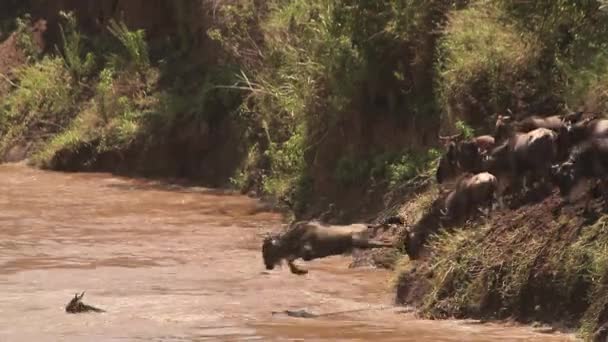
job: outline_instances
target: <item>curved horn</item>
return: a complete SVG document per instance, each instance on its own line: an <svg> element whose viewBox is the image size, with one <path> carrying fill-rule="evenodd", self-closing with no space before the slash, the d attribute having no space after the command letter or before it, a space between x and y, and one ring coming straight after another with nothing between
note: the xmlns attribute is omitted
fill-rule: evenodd
<svg viewBox="0 0 608 342"><path fill-rule="evenodd" d="M448 136L443 136L439 135L438 138L441 140L453 140L461 136L462 134L463 133L459 133L454 135Z"/></svg>

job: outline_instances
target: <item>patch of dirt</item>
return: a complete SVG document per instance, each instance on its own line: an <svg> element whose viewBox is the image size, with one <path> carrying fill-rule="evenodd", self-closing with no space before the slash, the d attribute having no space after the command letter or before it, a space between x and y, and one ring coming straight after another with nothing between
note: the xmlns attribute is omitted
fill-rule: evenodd
<svg viewBox="0 0 608 342"><path fill-rule="evenodd" d="M401 305L409 305L418 306L422 301L424 297L429 291L432 288L429 280L432 276L432 273L427 263L423 262L419 262L414 264L409 270L401 272L398 276L395 294L395 303Z"/></svg>

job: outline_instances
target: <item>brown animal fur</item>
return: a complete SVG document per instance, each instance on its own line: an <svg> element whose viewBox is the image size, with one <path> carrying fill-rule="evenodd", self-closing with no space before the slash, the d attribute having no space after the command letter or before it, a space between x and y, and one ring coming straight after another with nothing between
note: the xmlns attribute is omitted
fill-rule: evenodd
<svg viewBox="0 0 608 342"><path fill-rule="evenodd" d="M436 179L439 184L454 178L463 172L478 172L482 171L482 159L495 145L495 141L494 137L487 135L481 135L465 141L456 142L452 140L448 140L445 155L441 157L436 175Z"/></svg>
<svg viewBox="0 0 608 342"><path fill-rule="evenodd" d="M485 161L484 170L496 175L499 179L507 179L508 183L523 180L523 189L526 190L526 181L529 176L540 177L543 181L547 181L551 176L551 168L553 163L557 157L557 134L549 129L543 128L539 128L527 133L513 133L507 141L493 150Z"/></svg>
<svg viewBox="0 0 608 342"><path fill-rule="evenodd" d="M487 205L491 209L498 185L498 181L495 176L487 172L483 172L476 174L467 173L459 180L454 190L450 192L445 201L445 209L442 213L444 217L452 219L469 218L474 210Z"/></svg>
<svg viewBox="0 0 608 342"><path fill-rule="evenodd" d="M65 308L66 313L74 313L95 312L104 312L106 311L83 303L81 301L85 293L84 291L79 295L76 293L74 298L71 300Z"/></svg>
<svg viewBox="0 0 608 342"><path fill-rule="evenodd" d="M393 247L391 243L380 242L368 240L365 234L368 226L361 224L355 224L348 226L324 226L317 222L300 221L295 223L283 234L276 236L268 236L264 239L262 247L262 255L266 269L271 270L283 260L287 261L291 273L299 275L305 275L308 271L299 268L293 263L298 258L308 261L333 255L339 255L350 252L355 248L366 249L374 248Z"/></svg>
<svg viewBox="0 0 608 342"><path fill-rule="evenodd" d="M533 116L527 117L520 121L516 122L512 122L512 118L509 116L498 115L495 127L495 135L498 141L502 141L507 138L515 132L522 133L527 133L540 128L550 129L555 132L559 132L566 126L577 122L581 119L583 112L578 112L565 115L554 115L546 117L538 116Z"/></svg>

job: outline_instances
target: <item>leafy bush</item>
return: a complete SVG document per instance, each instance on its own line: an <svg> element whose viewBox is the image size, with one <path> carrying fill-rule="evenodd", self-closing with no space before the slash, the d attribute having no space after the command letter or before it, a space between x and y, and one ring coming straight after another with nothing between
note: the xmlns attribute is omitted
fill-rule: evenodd
<svg viewBox="0 0 608 342"><path fill-rule="evenodd" d="M37 60L40 56L40 51L35 42L31 28L32 23L30 14L24 14L23 16L16 19L16 28L17 46L22 50L29 62Z"/></svg>
<svg viewBox="0 0 608 342"><path fill-rule="evenodd" d="M4 152L9 147L18 140L24 140L39 141L47 138L51 135L64 129L77 111L78 113L76 98L78 94L76 89L72 87L72 78L64 66L62 59L58 58L45 57L39 62L31 65L27 65L16 71L16 75L18 79L18 87L11 92L4 100L0 109L0 134L3 138L0 142L0 152Z"/></svg>
<svg viewBox="0 0 608 342"><path fill-rule="evenodd" d="M433 149L431 149L422 154L409 152L405 153L387 167L387 176L390 186L394 186L417 176L427 174L431 168L433 162L440 156L440 151Z"/></svg>
<svg viewBox="0 0 608 342"><path fill-rule="evenodd" d="M434 149L430 149L425 153L406 151L402 153L387 153L379 154L371 159L347 157L344 157L338 160L334 174L334 179L344 186L365 184L370 181L374 183L385 181L392 187L420 175L426 175L429 171L433 163L440 156L440 152Z"/></svg>
<svg viewBox="0 0 608 342"><path fill-rule="evenodd" d="M113 36L120 42L124 49L124 55L122 56L115 54L110 57L110 66L115 69L128 68L132 67L139 72L143 72L149 68L150 62L148 52L148 46L145 38L145 34L144 30L137 30L133 31L128 28L124 22L118 22L111 18L108 29Z"/></svg>
<svg viewBox="0 0 608 342"><path fill-rule="evenodd" d="M528 71L534 68L539 55L538 42L534 35L519 31L509 18L502 13L500 8L491 2L479 2L463 10L452 12L443 36L439 41L439 59L436 65L438 92L439 100L445 110L456 117L447 119L453 120L460 116L469 113L461 113L462 109L466 109L467 99L474 98L486 107L477 107L470 110L502 111L513 99L513 93Z"/></svg>
<svg viewBox="0 0 608 342"><path fill-rule="evenodd" d="M73 12L62 12L59 14L65 24L59 26L62 40L62 55L65 62L66 66L71 73L73 78L78 81L84 76L88 76L92 72L95 65L95 55L91 52L84 54L83 49L83 36L78 29L78 24Z"/></svg>

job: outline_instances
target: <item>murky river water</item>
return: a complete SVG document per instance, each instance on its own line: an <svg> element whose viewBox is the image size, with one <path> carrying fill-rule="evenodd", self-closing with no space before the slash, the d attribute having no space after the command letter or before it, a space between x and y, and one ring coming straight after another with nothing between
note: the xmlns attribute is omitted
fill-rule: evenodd
<svg viewBox="0 0 608 342"><path fill-rule="evenodd" d="M286 267L265 273L259 249L263 232L280 228L280 215L269 212L254 199L209 189L166 186L147 181L118 178L105 174L66 174L38 171L19 165L0 165L0 341L226 341L245 340L278 341L300 340L313 341L367 340L384 341L565 341L572 339L565 335L536 333L530 328L450 321L442 322L417 320L391 306L390 272L373 269L348 269L349 257L334 257L305 264L311 273L302 277L291 275ZM84 289L86 293L83 302L108 310L102 314L67 315L63 308L75 293ZM353 312L306 319L272 315L273 311L287 310L303 309L319 314L358 310Z"/></svg>

